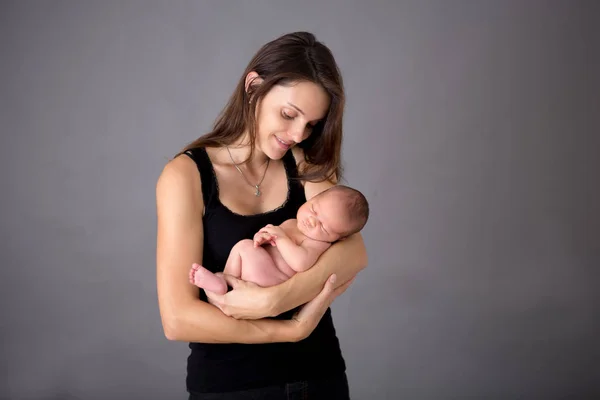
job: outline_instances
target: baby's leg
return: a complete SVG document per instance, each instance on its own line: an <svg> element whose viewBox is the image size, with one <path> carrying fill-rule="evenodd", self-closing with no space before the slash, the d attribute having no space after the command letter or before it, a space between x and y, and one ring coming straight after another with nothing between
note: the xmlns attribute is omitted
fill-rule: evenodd
<svg viewBox="0 0 600 400"><path fill-rule="evenodd" d="M264 287L278 284L289 278L283 272L278 269L273 259L264 247L254 247L254 241L247 239L237 243L232 250L224 271L225 274L230 274L243 280L252 282Z"/></svg>
<svg viewBox="0 0 600 400"><path fill-rule="evenodd" d="M193 264L192 268L189 273L189 279L191 283L199 287L212 292L219 294L225 294L227 291L227 285L225 280L221 277L214 274L208 270L204 267L198 264Z"/></svg>
<svg viewBox="0 0 600 400"><path fill-rule="evenodd" d="M242 257L242 254L248 252L247 247L248 247L247 240L240 240L231 250L224 269L223 273L226 274L231 275L237 278L241 278L242 272L242 264L243 258L247 258L246 256Z"/></svg>
<svg viewBox="0 0 600 400"><path fill-rule="evenodd" d="M254 248L252 240L242 240L235 245L231 250L224 269L223 273L242 279L242 262L249 264L244 269L250 271L250 277L253 277L252 272L256 263L264 261L268 264L273 262L268 256L268 260L258 260L255 254L257 249ZM192 284L209 291L219 294L225 294L228 290L226 280L222 277L214 274L204 267L198 264L194 264L189 273L189 279ZM244 274L245 280L250 280L245 276L248 274Z"/></svg>

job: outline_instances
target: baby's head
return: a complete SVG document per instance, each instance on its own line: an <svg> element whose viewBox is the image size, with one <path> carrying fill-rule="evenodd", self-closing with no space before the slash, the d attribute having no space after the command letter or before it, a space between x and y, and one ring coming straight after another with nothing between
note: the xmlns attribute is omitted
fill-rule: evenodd
<svg viewBox="0 0 600 400"><path fill-rule="evenodd" d="M347 237L361 230L365 225L369 216L369 205L364 195L358 190L342 185L337 185L326 190L315 196L302 205L298 211L297 217L298 229L305 235L315 240L333 242Z"/></svg>

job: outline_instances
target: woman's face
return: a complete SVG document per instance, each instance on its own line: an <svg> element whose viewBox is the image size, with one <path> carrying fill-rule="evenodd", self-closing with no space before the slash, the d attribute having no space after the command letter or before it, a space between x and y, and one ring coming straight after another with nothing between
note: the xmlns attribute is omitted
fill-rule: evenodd
<svg viewBox="0 0 600 400"><path fill-rule="evenodd" d="M292 147L309 137L315 124L324 118L329 108L330 99L328 94L321 86L312 82L302 81L293 83L288 86L276 85L257 103L257 117L256 146L271 159L280 159Z"/></svg>

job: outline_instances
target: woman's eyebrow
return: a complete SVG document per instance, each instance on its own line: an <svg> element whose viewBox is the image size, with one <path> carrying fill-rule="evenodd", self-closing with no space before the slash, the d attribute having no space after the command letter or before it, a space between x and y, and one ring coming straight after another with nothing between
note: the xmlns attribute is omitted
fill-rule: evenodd
<svg viewBox="0 0 600 400"><path fill-rule="evenodd" d="M303 115L305 115L305 113L297 106L290 102L288 102L286 103L295 109L300 113ZM314 124L318 123L324 119L322 118L320 119L318 119L310 122L316 123Z"/></svg>
<svg viewBox="0 0 600 400"><path fill-rule="evenodd" d="M300 113L303 115L305 115L303 111L297 106L292 103L288 102L286 103L295 109Z"/></svg>

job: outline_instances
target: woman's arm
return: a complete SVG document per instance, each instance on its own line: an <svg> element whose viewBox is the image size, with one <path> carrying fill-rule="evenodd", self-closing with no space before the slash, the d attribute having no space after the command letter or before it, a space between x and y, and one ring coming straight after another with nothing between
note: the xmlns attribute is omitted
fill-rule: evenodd
<svg viewBox="0 0 600 400"><path fill-rule="evenodd" d="M157 284L159 308L165 335L168 339L178 341L212 343L261 343L294 341L302 339L313 323L306 320L300 324L296 324L292 321L257 320L237 320L223 314L220 310L198 298L198 288L188 281L188 274L193 262L202 262L203 242L202 216L204 207L202 198L200 177L195 163L186 156L181 156L167 164L158 180L156 188L157 214Z"/></svg>

